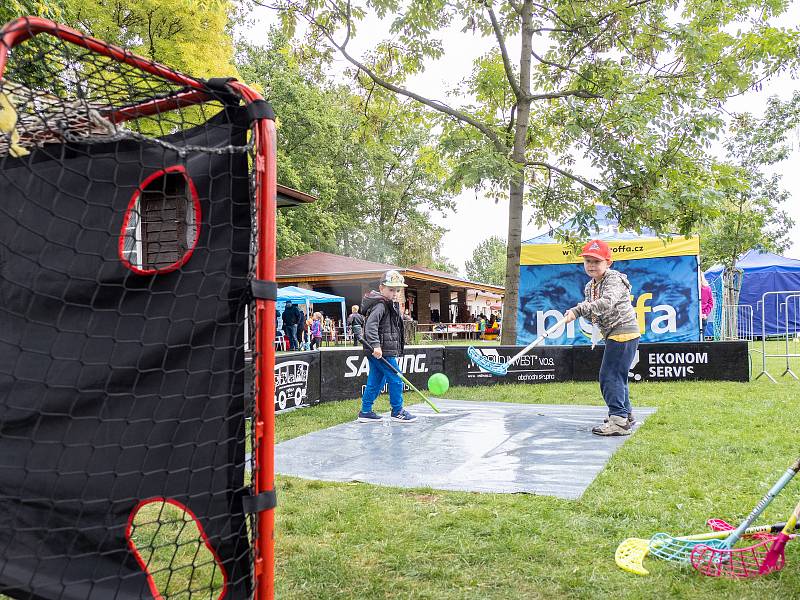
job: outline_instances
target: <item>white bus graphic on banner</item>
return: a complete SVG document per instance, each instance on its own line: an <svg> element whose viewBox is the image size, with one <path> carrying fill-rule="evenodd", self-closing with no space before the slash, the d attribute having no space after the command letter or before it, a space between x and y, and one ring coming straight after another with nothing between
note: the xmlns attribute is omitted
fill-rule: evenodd
<svg viewBox="0 0 800 600"><path fill-rule="evenodd" d="M275 375L275 388L276 410L283 410L300 406L302 404L307 404L307 389L309 370L309 363L299 360L292 360L275 365L274 371Z"/></svg>

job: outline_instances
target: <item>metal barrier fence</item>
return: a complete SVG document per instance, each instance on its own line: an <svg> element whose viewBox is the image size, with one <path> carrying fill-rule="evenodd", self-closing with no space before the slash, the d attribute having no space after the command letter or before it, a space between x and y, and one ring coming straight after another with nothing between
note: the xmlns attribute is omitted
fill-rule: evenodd
<svg viewBox="0 0 800 600"><path fill-rule="evenodd" d="M785 358L785 368L780 377L789 375L796 380L800 380L792 369L791 359L800 357L800 290L781 290L767 292L763 294L756 307L761 313L761 340L762 370L754 379L759 379L763 375L773 382L777 380L767 371L767 358ZM770 302L774 297L774 321L778 331L772 335L767 335L767 317L772 315L772 303ZM783 347L783 353L776 353L767 349L768 337L771 342L779 342L778 347Z"/></svg>
<svg viewBox="0 0 800 600"><path fill-rule="evenodd" d="M721 311L718 312L721 322L719 329L719 339L722 341L728 341L743 340L752 341L755 339L754 328L754 314L752 305L740 304L732 306L723 306Z"/></svg>

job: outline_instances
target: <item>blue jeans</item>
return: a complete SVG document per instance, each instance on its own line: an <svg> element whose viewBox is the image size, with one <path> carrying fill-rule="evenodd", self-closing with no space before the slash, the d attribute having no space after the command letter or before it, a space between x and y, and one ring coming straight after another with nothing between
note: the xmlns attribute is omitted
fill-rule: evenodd
<svg viewBox="0 0 800 600"><path fill-rule="evenodd" d="M297 330L298 324L293 325L284 325L284 331L289 340L290 350L298 350Z"/></svg>
<svg viewBox="0 0 800 600"><path fill-rule="evenodd" d="M609 415L627 417L632 411L629 395L628 378L629 370L638 348L639 338L623 342L619 342L606 338L604 352L599 377L601 392L609 410Z"/></svg>
<svg viewBox="0 0 800 600"><path fill-rule="evenodd" d="M369 368L369 373L362 399L362 412L370 412L376 399L383 387L384 383L388 381L388 386L392 415L397 413L403 408L403 390L404 384L397 374L381 361L368 354ZM386 361L399 369L396 357L384 357Z"/></svg>

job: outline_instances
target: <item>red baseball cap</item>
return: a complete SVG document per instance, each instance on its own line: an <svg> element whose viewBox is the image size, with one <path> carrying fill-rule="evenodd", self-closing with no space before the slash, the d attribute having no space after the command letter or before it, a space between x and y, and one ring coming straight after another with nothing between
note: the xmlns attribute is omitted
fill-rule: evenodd
<svg viewBox="0 0 800 600"><path fill-rule="evenodd" d="M591 257L603 260L612 261L612 253L607 243L601 240L592 240L583 246L580 256L585 257Z"/></svg>

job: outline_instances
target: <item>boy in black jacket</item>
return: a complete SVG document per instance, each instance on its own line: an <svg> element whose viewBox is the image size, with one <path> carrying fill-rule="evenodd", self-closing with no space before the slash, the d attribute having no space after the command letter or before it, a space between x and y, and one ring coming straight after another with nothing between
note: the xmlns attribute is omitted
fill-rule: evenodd
<svg viewBox="0 0 800 600"><path fill-rule="evenodd" d="M381 416L374 412L372 407L385 382L388 382L392 420L403 424L415 422L417 418L403 408L403 383L397 374L381 361L381 357L399 369L397 358L403 355L405 342L403 322L397 299L401 289L407 287L401 274L395 270L385 272L379 288L379 293L373 290L364 296L362 304L362 311L366 316L364 338L373 348L372 355L368 356L369 364L369 375L362 398L362 406L358 416L358 421L364 423L378 423L382 421Z"/></svg>

